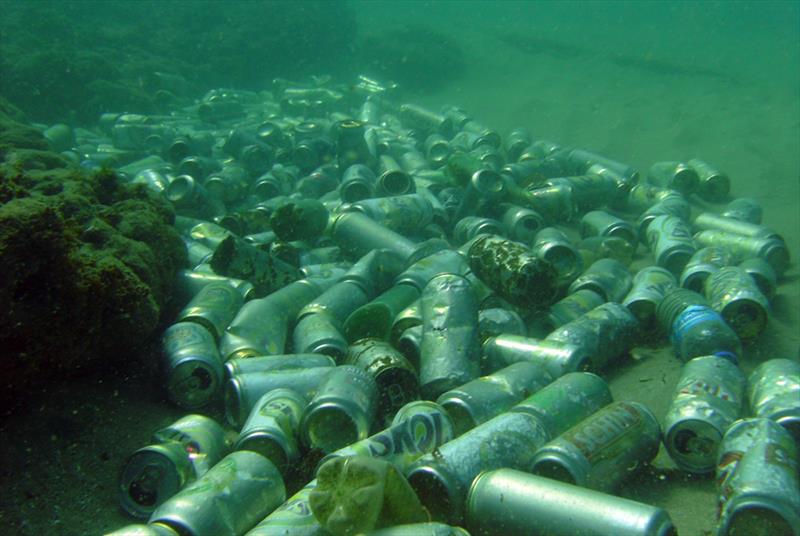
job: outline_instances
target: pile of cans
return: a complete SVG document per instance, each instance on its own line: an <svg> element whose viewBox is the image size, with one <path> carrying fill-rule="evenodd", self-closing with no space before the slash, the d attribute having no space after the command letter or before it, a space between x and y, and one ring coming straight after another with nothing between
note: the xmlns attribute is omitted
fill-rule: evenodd
<svg viewBox="0 0 800 536"><path fill-rule="evenodd" d="M389 460L405 477L431 515L429 524L375 528L374 535L459 534L501 534L675 534L666 511L614 495L620 483L654 459L662 443L680 470L697 474L716 472L719 494L719 533L800 533L797 442L800 437L800 364L787 358L763 362L747 380L738 366L743 347L764 331L778 280L790 264L785 241L761 221L761 209L753 199L731 198L728 176L702 160L654 163L644 178L633 167L586 150L535 139L523 128L503 137L455 106L436 111L401 101L396 88L362 77L346 86L276 80L269 92L213 90L194 106L163 116L104 114L97 131L49 128L45 136L83 167L115 166L122 179L157 190L174 204L191 265L179 274L179 294L186 305L163 337L164 382L172 402L189 411L224 407L226 427L206 416L191 413L158 433L125 463L119 487L123 509L148 524L125 527L112 534L280 535L348 534L318 522L309 501L317 468L332 458L362 456ZM658 344L667 337L684 366L663 426L643 403L613 401L602 373L620 365L635 344Z"/></svg>

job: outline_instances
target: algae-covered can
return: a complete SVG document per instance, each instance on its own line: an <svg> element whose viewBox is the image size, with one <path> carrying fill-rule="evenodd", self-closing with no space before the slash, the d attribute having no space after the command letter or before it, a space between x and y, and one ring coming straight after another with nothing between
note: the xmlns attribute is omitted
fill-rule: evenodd
<svg viewBox="0 0 800 536"><path fill-rule="evenodd" d="M278 388L265 393L255 404L243 426L234 446L234 450L247 450L259 453L268 459L285 475L289 465L297 461L300 455L298 444L300 420L308 399L295 391L285 388Z"/></svg>
<svg viewBox="0 0 800 536"><path fill-rule="evenodd" d="M332 369L320 384L318 389L306 408L301 421L301 431L303 442L308 446L328 453L367 437L376 413L377 401L377 386L373 376L363 369L352 365L342 365Z"/></svg>
<svg viewBox="0 0 800 536"><path fill-rule="evenodd" d="M730 252L735 262L739 262L750 257L759 257L767 261L780 277L788 268L790 260L788 248L783 240L772 238L751 237L733 234L717 230L705 230L694 234L694 241L700 246L716 246L724 248Z"/></svg>
<svg viewBox="0 0 800 536"><path fill-rule="evenodd" d="M705 293L711 307L718 312L743 341L750 341L756 338L766 327L769 313L769 302L759 289L752 277L739 266L727 266L709 275L705 283Z"/></svg>
<svg viewBox="0 0 800 536"><path fill-rule="evenodd" d="M731 424L742 416L744 401L745 377L737 365L727 358L713 355L693 358L683 366L670 406L664 420L664 444L671 458L680 469L694 473L708 473L714 470L717 450L725 432Z"/></svg>
<svg viewBox="0 0 800 536"><path fill-rule="evenodd" d="M716 477L718 492L719 521L718 534L724 536L739 534L800 534L800 486L798 480L798 457L797 446L791 435L782 427L770 419L755 418L741 420L733 424L726 433L718 451Z"/></svg>
<svg viewBox="0 0 800 536"><path fill-rule="evenodd" d="M748 394L749 406L754 416L772 419L785 428L794 436L795 440L800 440L800 374L800 363L787 359L772 359L761 364L751 373L748 383Z"/></svg>
<svg viewBox="0 0 800 536"><path fill-rule="evenodd" d="M702 293L707 279L711 274L732 263L732 257L730 253L723 248L711 246L697 250L690 258L680 275L680 286L698 293Z"/></svg>
<svg viewBox="0 0 800 536"><path fill-rule="evenodd" d="M244 533L285 500L285 489L283 479L274 464L258 453L247 451L235 451L224 458L202 477L189 485L157 509L150 518L150 523L161 523L170 527L182 534L212 534L222 536L235 536Z"/></svg>
<svg viewBox="0 0 800 536"><path fill-rule="evenodd" d="M660 441L660 427L655 417L647 407L639 403L622 401L613 403L592 414L539 449L530 468L532 473L589 488L604 491L612 491L636 468L653 460L658 452Z"/></svg>
<svg viewBox="0 0 800 536"><path fill-rule="evenodd" d="M214 337L204 326L193 322L178 322L167 329L163 335L162 344L167 370L167 390L172 401L185 409L195 409L210 403L218 393L224 375L222 361Z"/></svg>
<svg viewBox="0 0 800 536"><path fill-rule="evenodd" d="M770 300L774 297L777 286L777 275L771 265L764 259L757 257L750 257L737 265L751 276L765 297Z"/></svg>
<svg viewBox="0 0 800 536"><path fill-rule="evenodd" d="M466 526L474 536L504 536L512 534L567 536L575 534L629 536L676 536L677 532L667 512L663 509L616 496L516 470L506 468L483 473L474 480L468 495L466 509Z"/></svg>

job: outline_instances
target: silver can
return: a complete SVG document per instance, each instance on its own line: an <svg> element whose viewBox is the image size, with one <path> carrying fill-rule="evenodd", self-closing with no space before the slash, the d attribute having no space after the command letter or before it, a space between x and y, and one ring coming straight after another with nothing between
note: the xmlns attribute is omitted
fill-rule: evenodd
<svg viewBox="0 0 800 536"><path fill-rule="evenodd" d="M521 336L504 334L486 340L483 346L482 367L483 374L491 374L512 364L523 361L532 363L548 372L554 379L570 372L578 372L587 370L589 366L589 354L581 348L572 344L555 341L542 340Z"/></svg>
<svg viewBox="0 0 800 536"><path fill-rule="evenodd" d="M751 276L763 294L768 300L772 300L775 294L777 286L777 275L771 265L764 259L757 257L750 257L737 265Z"/></svg>
<svg viewBox="0 0 800 536"><path fill-rule="evenodd" d="M727 174L718 170L712 165L700 159L691 159L686 163L697 173L699 180L697 192L703 199L713 202L718 202L722 201L728 197L730 190L730 180Z"/></svg>
<svg viewBox="0 0 800 536"><path fill-rule="evenodd" d="M742 416L744 401L745 377L737 365L726 358L712 355L693 358L683 366L670 406L664 419L664 444L671 458L680 469L694 473L708 473L714 470L717 450L725 432L732 423Z"/></svg>
<svg viewBox="0 0 800 536"><path fill-rule="evenodd" d="M745 236L753 238L772 239L783 239L775 231L763 225L750 223L750 222L723 216L708 212L703 212L694 219L692 226L695 231L712 230L721 231L730 234Z"/></svg>
<svg viewBox="0 0 800 536"><path fill-rule="evenodd" d="M298 443L300 419L307 403L307 399L291 389L276 388L263 395L256 403L244 424L234 446L234 450L247 450L259 453L274 463L283 475L299 458L300 454Z"/></svg>
<svg viewBox="0 0 800 536"><path fill-rule="evenodd" d="M700 293L702 293L706 280L711 274L732 263L732 256L726 249L718 247L708 246L697 250L690 258L680 275L680 286L687 289Z"/></svg>
<svg viewBox="0 0 800 536"><path fill-rule="evenodd" d="M790 261L789 251L783 240L750 237L732 234L716 230L706 230L695 233L694 240L699 246L718 246L724 248L730 252L735 262L739 262L750 257L759 257L767 261L779 277L788 269Z"/></svg>
<svg viewBox="0 0 800 536"><path fill-rule="evenodd" d="M259 454L248 451L235 451L216 464L209 472L156 509L149 521L166 525L181 533L200 535L237 536L244 533L285 500L285 489L283 479L274 464Z"/></svg>
<svg viewBox="0 0 800 536"><path fill-rule="evenodd" d="M593 210L583 215L580 224L581 237L602 236L604 237L611 236L622 238L634 246L638 245L639 242L636 229L632 224L620 218L601 210Z"/></svg>
<svg viewBox="0 0 800 536"><path fill-rule="evenodd" d="M222 362L214 337L206 328L199 324L191 322L182 322L171 325L165 332L162 339L162 344L167 373L166 383L169 396L174 403L186 409L195 409L209 404L218 395L224 374Z"/></svg>
<svg viewBox="0 0 800 536"><path fill-rule="evenodd" d="M705 283L705 294L711 307L720 314L728 325L735 331L742 341L751 341L761 334L766 326L769 314L769 303L767 299L760 291L752 277L739 266L729 266L720 269L709 276Z"/></svg>
<svg viewBox="0 0 800 536"><path fill-rule="evenodd" d="M605 302L603 296L593 290L584 288L568 295L559 301L550 306L547 316L547 326L551 331L563 325L576 319L582 315Z"/></svg>
<svg viewBox="0 0 800 536"><path fill-rule="evenodd" d="M726 204L721 214L724 217L730 218L754 224L761 224L763 214L763 210L759 202L753 198L736 198Z"/></svg>
<svg viewBox="0 0 800 536"><path fill-rule="evenodd" d="M533 244L538 231L545 227L545 222L543 217L534 210L514 205L507 205L502 208L502 214L501 221L508 236L513 240L524 243Z"/></svg>
<svg viewBox="0 0 800 536"><path fill-rule="evenodd" d="M631 289L632 281L632 276L625 265L614 259L604 258L596 261L571 283L568 289L569 294L585 289L591 290L602 296L606 302L621 302Z"/></svg>
<svg viewBox="0 0 800 536"><path fill-rule="evenodd" d="M306 446L329 453L368 436L377 408L377 386L373 376L361 368L350 365L343 365L334 368L320 384L318 390L305 409L300 426L303 441Z"/></svg>
<svg viewBox="0 0 800 536"><path fill-rule="evenodd" d="M187 305L178 315L177 322L195 322L203 326L211 332L217 342L244 302L244 298L239 290L226 282L210 283L204 287Z"/></svg>
<svg viewBox="0 0 800 536"><path fill-rule="evenodd" d="M761 364L750 375L748 385L748 397L750 410L755 416L772 419L785 428L793 435L796 440L800 440L800 363L787 359L772 359Z"/></svg>
<svg viewBox="0 0 800 536"><path fill-rule="evenodd" d="M634 276L632 288L622 302L638 320L641 333L647 336L657 332L658 324L656 316L656 309L668 290L676 286L677 282L673 274L663 268L655 266L649 266L641 270Z"/></svg>
<svg viewBox="0 0 800 536"><path fill-rule="evenodd" d="M478 317L478 321L479 341L482 343L489 338L504 334L524 336L527 332L527 328L524 321L517 312L503 307L491 307L479 310Z"/></svg>
<svg viewBox="0 0 800 536"><path fill-rule="evenodd" d="M676 190L684 194L689 194L695 191L699 185L699 177L697 173L693 168L686 164L681 162L655 162L649 170L647 178L649 183L659 187Z"/></svg>
<svg viewBox="0 0 800 536"><path fill-rule="evenodd" d="M229 379L237 375L254 372L266 372L282 370L300 369L320 367L332 367L336 364L330 356L318 354L288 354L280 355L229 359L225 364L226 378Z"/></svg>
<svg viewBox="0 0 800 536"><path fill-rule="evenodd" d="M538 232L532 246L532 250L537 256L553 265L557 272L560 286L567 286L579 276L583 268L583 263L576 247L563 232L554 227L547 227Z"/></svg>
<svg viewBox="0 0 800 536"><path fill-rule="evenodd" d="M658 452L660 441L660 427L655 417L647 407L639 403L622 401L610 404L589 416L542 447L537 453L530 469L532 473L590 488L605 491L612 491L641 464L651 462Z"/></svg>
<svg viewBox="0 0 800 536"><path fill-rule="evenodd" d="M682 271L696 249L692 241L692 235L689 225L684 221L674 216L662 215L653 219L647 228L647 242L655 258L657 265L667 269L677 277Z"/></svg>
<svg viewBox="0 0 800 536"><path fill-rule="evenodd" d="M329 536L329 532L322 528L311 510L309 503L309 495L316 486L316 478L288 499L248 532L245 536Z"/></svg>
<svg viewBox="0 0 800 536"><path fill-rule="evenodd" d="M513 534L567 536L578 534L585 536L675 536L677 532L667 512L663 509L619 497L515 470L506 468L482 473L472 484L467 500L466 526L474 536L505 536Z"/></svg>
<svg viewBox="0 0 800 536"><path fill-rule="evenodd" d="M347 353L348 344L337 322L329 315L325 313L307 314L299 320L293 331L293 347L295 351L302 353L315 353L327 355L339 363Z"/></svg>

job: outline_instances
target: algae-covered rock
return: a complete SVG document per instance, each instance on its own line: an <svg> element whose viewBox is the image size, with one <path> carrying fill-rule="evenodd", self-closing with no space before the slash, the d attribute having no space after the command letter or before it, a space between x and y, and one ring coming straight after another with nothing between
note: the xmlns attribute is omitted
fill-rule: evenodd
<svg viewBox="0 0 800 536"><path fill-rule="evenodd" d="M172 225L174 214L168 204L142 187L119 184L111 171L102 171L90 177L75 169L59 169L28 172L13 159L14 149L0 167L0 274L0 346L1 400L32 386L69 376L77 371L105 367L116 368L123 363L133 361L150 340L170 299L176 270L185 264L185 248ZM48 162L57 155L48 152L40 161Z"/></svg>

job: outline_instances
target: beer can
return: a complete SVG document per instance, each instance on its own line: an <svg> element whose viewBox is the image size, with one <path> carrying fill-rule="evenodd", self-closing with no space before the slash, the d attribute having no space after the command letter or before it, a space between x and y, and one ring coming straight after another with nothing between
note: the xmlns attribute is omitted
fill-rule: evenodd
<svg viewBox="0 0 800 536"><path fill-rule="evenodd" d="M305 354L291 354L242 358L237 358L229 360L225 363L225 369L226 379L229 379L237 375L254 372L265 372L282 370L301 369L319 367L331 367L335 366L335 361L329 356L320 354L309 353Z"/></svg>
<svg viewBox="0 0 800 536"><path fill-rule="evenodd" d="M647 229L647 241L656 261L657 265L667 269L678 277L696 249L693 243L690 228L686 222L674 216L662 215L653 219Z"/></svg>
<svg viewBox="0 0 800 536"><path fill-rule="evenodd" d="M631 349L639 328L638 322L631 312L624 306L615 302L608 302L595 308L573 321L561 326L547 336L546 340L572 344L580 347L590 355L590 364L593 371L600 371L612 361Z"/></svg>
<svg viewBox="0 0 800 536"><path fill-rule="evenodd" d="M264 372L246 372L232 376L225 385L225 407L226 419L231 426L238 427L243 424L260 397L271 390L279 388L289 388L310 399L316 392L322 382L336 367L325 366L319 367L299 369L275 370Z"/></svg>
<svg viewBox="0 0 800 536"><path fill-rule="evenodd" d="M245 536L329 536L329 532L323 528L316 519L309 505L309 495L316 486L316 479L314 479L279 506L248 532Z"/></svg>
<svg viewBox="0 0 800 536"><path fill-rule="evenodd" d="M374 172L368 167L361 163L356 163L345 168L338 188L341 200L345 203L353 203L365 199L371 198L374 194L376 179Z"/></svg>
<svg viewBox="0 0 800 536"><path fill-rule="evenodd" d="M770 419L755 418L737 421L727 431L718 452L716 477L718 490L719 519L718 534L724 536L739 534L800 534L800 484L798 476L798 457L797 446L791 435L782 427Z"/></svg>
<svg viewBox="0 0 800 536"><path fill-rule="evenodd" d="M178 315L177 322L195 322L205 327L214 337L217 342L244 302L244 298L239 290L226 282L207 284L187 305Z"/></svg>
<svg viewBox="0 0 800 536"><path fill-rule="evenodd" d="M788 268L790 260L788 250L785 242L781 240L750 237L732 234L716 230L704 230L694 235L694 241L700 246L718 246L726 249L732 254L735 263L751 257L758 257L767 261L780 277Z"/></svg>
<svg viewBox="0 0 800 536"><path fill-rule="evenodd" d="M578 251L582 258L584 266L589 266L598 260L608 258L619 262L625 266L629 266L633 260L637 245L618 237L612 236L603 237L601 236L594 236L585 238L579 241L577 245Z"/></svg>
<svg viewBox="0 0 800 536"><path fill-rule="evenodd" d="M700 159L692 159L687 162L688 166L695 170L698 176L699 180L697 192L700 197L708 201L715 202L719 202L724 200L728 197L730 190L730 180L727 174L718 170L712 165Z"/></svg>
<svg viewBox="0 0 800 536"><path fill-rule="evenodd" d="M667 291L678 284L675 277L666 269L655 266L649 266L641 270L634 276L631 290L622 301L623 305L628 308L638 321L642 334L649 334L657 331L658 325L656 317L656 310L658 305L663 299Z"/></svg>
<svg viewBox="0 0 800 536"><path fill-rule="evenodd" d="M695 191L699 185L700 179L695 169L684 163L680 162L655 162L649 170L647 178L649 183L659 187L675 190L685 194L689 194Z"/></svg>
<svg viewBox="0 0 800 536"><path fill-rule="evenodd" d="M430 134L425 140L424 145L425 153L428 160L434 168L438 168L444 165L452 152L452 149L446 138L437 133Z"/></svg>
<svg viewBox="0 0 800 536"><path fill-rule="evenodd" d="M751 257L741 262L737 265L751 276L762 293L770 301L775 295L777 285L777 275L771 265L764 259L757 257Z"/></svg>
<svg viewBox="0 0 800 536"><path fill-rule="evenodd" d="M593 210L584 214L580 223L580 231L582 237L600 236L606 237L610 236L622 238L634 246L638 244L638 238L636 229L632 224L620 218L601 210Z"/></svg>
<svg viewBox="0 0 800 536"><path fill-rule="evenodd" d="M397 314L392 323L391 331L389 341L395 347L400 337L405 330L414 326L422 325L422 314L420 306L420 300L418 299Z"/></svg>
<svg viewBox="0 0 800 536"><path fill-rule="evenodd" d="M510 162L516 162L519 157L532 142L532 138L530 132L525 128L519 127L512 130L506 138L503 145Z"/></svg>
<svg viewBox="0 0 800 536"><path fill-rule="evenodd" d="M236 288L242 295L245 301L254 298L254 287L249 281L221 276L211 273L187 270L180 270L177 275L176 293L175 300L183 303L187 303L203 289L207 285L213 282L224 282Z"/></svg>
<svg viewBox="0 0 800 536"><path fill-rule="evenodd" d="M522 207L515 205L505 205L502 209L502 214L501 221L506 234L513 240L523 243L529 244L533 244L538 231L545 227L545 222L543 216L531 209ZM490 232L490 234L503 234L499 232Z"/></svg>
<svg viewBox="0 0 800 536"><path fill-rule="evenodd" d="M328 453L367 437L376 413L377 399L377 386L373 376L363 369L350 365L343 365L334 368L328 373L305 409L301 422L301 436L305 445Z"/></svg>
<svg viewBox="0 0 800 536"><path fill-rule="evenodd" d="M661 508L509 468L483 472L473 482L469 491L466 508L466 525L471 534L478 536L503 536L514 534L568 536L576 534L598 536L612 535L619 536L676 536L677 532L667 512Z"/></svg>
<svg viewBox="0 0 800 536"><path fill-rule="evenodd" d="M732 263L732 256L728 251L720 247L709 246L697 250L689 260L680 275L680 286L698 293L702 293L707 279L711 274Z"/></svg>
<svg viewBox="0 0 800 536"><path fill-rule="evenodd" d="M395 525L390 527L372 530L363 534L366 536L469 536L468 532L460 527L451 526L443 523L433 522L427 522L425 523L419 523Z"/></svg>
<svg viewBox="0 0 800 536"><path fill-rule="evenodd" d="M518 313L507 308L501 307L492 307L479 310L478 315L478 322L479 342L482 343L489 338L498 336L504 334L524 336L527 332L527 328L523 320Z"/></svg>
<svg viewBox="0 0 800 536"><path fill-rule="evenodd" d="M419 382L416 371L403 354L388 343L382 340L371 338L358 341L351 345L348 349L344 363L362 368L368 372L374 378L378 388L378 420L388 420L393 417L397 410L409 402L418 398Z"/></svg>
<svg viewBox="0 0 800 536"><path fill-rule="evenodd" d="M202 477L189 485L169 500L157 508L150 518L150 523L160 523L168 526L180 533L226 535L236 536L244 533L285 500L285 489L283 479L274 464L259 454L248 451L235 451L224 458Z"/></svg>
<svg viewBox="0 0 800 536"><path fill-rule="evenodd" d="M179 322L169 327L163 335L162 344L167 373L166 385L170 399L179 406L188 409L194 409L207 405L218 395L224 373L222 362L213 335L202 325L191 322Z"/></svg>
<svg viewBox="0 0 800 536"><path fill-rule="evenodd" d="M646 183L640 183L632 186L627 196L627 208L637 213L641 213L660 202L668 198L682 197L680 193L674 190L663 188Z"/></svg>
<svg viewBox="0 0 800 536"><path fill-rule="evenodd" d="M582 259L576 247L562 231L554 227L546 227L537 233L531 249L536 256L552 264L558 275L559 286L567 286L579 276L583 268Z"/></svg>
<svg viewBox="0 0 800 536"><path fill-rule="evenodd" d="M403 310L420 298L420 291L413 284L396 284L366 304L358 308L347 317L343 325L345 337L351 343L366 338L388 339L391 334L392 322Z"/></svg>
<svg viewBox="0 0 800 536"><path fill-rule="evenodd" d="M761 364L750 375L748 385L748 393L749 406L754 416L772 419L785 428L794 436L795 440L800 440L800 381L800 364L796 361L785 359L772 359Z"/></svg>
<svg viewBox="0 0 800 536"><path fill-rule="evenodd" d="M429 133L434 132L446 136L451 136L455 131L452 120L446 115L437 113L415 104L410 103L400 104L399 113L401 120L412 128L417 128Z"/></svg>
<svg viewBox="0 0 800 536"><path fill-rule="evenodd" d="M536 184L530 186L526 189L529 207L540 214L549 222L567 222L572 220L577 211L576 203L574 199L572 186L567 182L558 182L551 179L540 185Z"/></svg>
<svg viewBox="0 0 800 536"><path fill-rule="evenodd" d="M744 198L736 198L729 202L723 209L721 216L738 220L758 225L762 223L763 210L760 204L756 199L746 197Z"/></svg>
<svg viewBox="0 0 800 536"><path fill-rule="evenodd" d="M720 314L726 322L745 343L754 339L765 329L769 313L769 302L759 289L752 277L739 266L727 266L709 275L705 283L705 294L709 301L710 306Z"/></svg>
<svg viewBox="0 0 800 536"><path fill-rule="evenodd" d="M419 383L421 396L426 399L434 399L449 389L475 378L479 375L480 345L476 329L478 322L478 310L477 299L469 281L464 276L453 274L441 274L430 280L423 292L420 301L423 321L420 354Z"/></svg>
<svg viewBox="0 0 800 536"><path fill-rule="evenodd" d="M421 349L423 329L422 325L407 328L397 341L397 348L408 360L416 370L419 370L420 364Z"/></svg>
<svg viewBox="0 0 800 536"><path fill-rule="evenodd" d="M407 173L393 157L387 154L384 154L379 157L379 173L377 177L375 193L379 196L394 196L415 193L415 184L412 177Z"/></svg>
<svg viewBox="0 0 800 536"><path fill-rule="evenodd" d="M427 196L417 193L387 197L363 199L340 208L343 211L358 211L366 215L390 229L406 236L418 234L421 230L433 221L433 207Z"/></svg>
<svg viewBox="0 0 800 536"><path fill-rule="evenodd" d="M154 524L138 524L128 525L119 529L104 534L104 536L179 536L179 533L167 526L159 523Z"/></svg>
<svg viewBox="0 0 800 536"><path fill-rule="evenodd" d="M459 245L466 243L481 234L503 235L503 227L501 223L493 219L489 218L474 216L467 216L458 220L453 229L452 238L454 244Z"/></svg>
<svg viewBox="0 0 800 536"><path fill-rule="evenodd" d="M782 240L781 236L771 229L763 225L750 223L750 222L723 216L708 212L703 212L696 217L692 223L694 231L713 230L721 231L729 234L745 236L753 238L770 239L775 239Z"/></svg>
<svg viewBox="0 0 800 536"><path fill-rule="evenodd" d="M746 378L737 365L726 358L712 355L693 358L684 364L670 406L664 419L664 444L671 458L680 469L694 473L708 473L714 470L717 450L725 432L731 424L742 416Z"/></svg>
<svg viewBox="0 0 800 536"><path fill-rule="evenodd" d="M358 441L327 455L317 464L317 468L332 457L357 456L364 456L386 460L403 472L415 461L423 455L432 451L455 437L454 429L447 411L439 405L430 401L420 400L408 403L399 410L389 427L365 439Z"/></svg>
<svg viewBox="0 0 800 536"><path fill-rule="evenodd" d="M544 367L529 361L519 361L490 374L470 381L458 387L449 390L439 396L436 402L446 410L453 424L456 437L503 412L553 381L553 378Z"/></svg>
<svg viewBox="0 0 800 536"><path fill-rule="evenodd" d="M603 296L592 289L584 288L568 295L559 301L550 306L547 316L547 326L551 331L563 325L576 319L582 315L605 302Z"/></svg>
<svg viewBox="0 0 800 536"><path fill-rule="evenodd" d="M612 402L611 394L607 383L597 375L586 372L572 372L564 375L526 399L512 407L511 412L522 412L534 416L546 428L549 438L557 436L596 411Z"/></svg>
<svg viewBox="0 0 800 536"><path fill-rule="evenodd" d="M570 284L567 291L571 294L583 289L589 289L600 295L606 302L621 302L631 289L632 283L632 277L626 266L614 259L606 258L596 261Z"/></svg>
<svg viewBox="0 0 800 536"><path fill-rule="evenodd" d="M601 491L612 491L639 466L651 462L658 452L661 436L658 421L647 407L639 403L620 401L611 404L592 414L539 449L530 468L531 473Z"/></svg>
<svg viewBox="0 0 800 536"><path fill-rule="evenodd" d="M589 354L580 347L572 344L555 341L541 340L522 336L507 334L502 334L484 341L481 367L484 374L491 374L518 362L529 362L546 371L553 379L558 378L570 372L586 371L589 366Z"/></svg>
<svg viewBox="0 0 800 536"><path fill-rule="evenodd" d="M260 454L271 461L283 474L298 460L300 455L298 444L300 419L307 403L307 399L292 389L278 388L266 393L257 401L244 424L234 444L234 450L249 450Z"/></svg>
<svg viewBox="0 0 800 536"><path fill-rule="evenodd" d="M341 361L347 353L348 344L337 323L331 316L325 313L317 313L304 316L297 322L293 331L293 349L300 353L316 353L328 355L337 362Z"/></svg>
<svg viewBox="0 0 800 536"><path fill-rule="evenodd" d="M652 221L659 216L668 215L677 217L685 221L689 221L691 214L691 207L684 197L676 192L671 192L671 194L665 197L642 212L636 221L636 226L639 238L641 242L647 245L647 229Z"/></svg>

